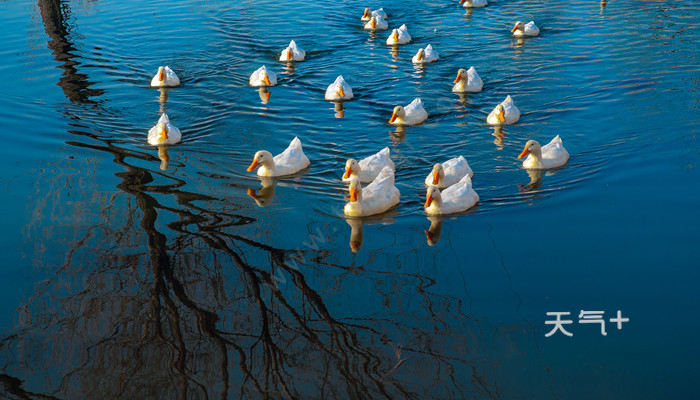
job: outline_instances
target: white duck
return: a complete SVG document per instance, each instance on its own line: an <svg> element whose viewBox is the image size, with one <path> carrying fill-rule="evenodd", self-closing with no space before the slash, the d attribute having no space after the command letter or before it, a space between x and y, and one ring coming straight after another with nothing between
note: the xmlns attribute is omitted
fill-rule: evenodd
<svg viewBox="0 0 700 400"><path fill-rule="evenodd" d="M438 53L434 50L431 44L430 44L424 48L419 49L417 53L413 56L412 61L415 64L424 64L433 62L439 59Z"/></svg>
<svg viewBox="0 0 700 400"><path fill-rule="evenodd" d="M539 28L535 25L534 21L531 21L526 24L520 21L517 21L511 31L512 35L517 37L528 36L537 36L540 32Z"/></svg>
<svg viewBox="0 0 700 400"><path fill-rule="evenodd" d="M436 163L433 168L430 174L426 177L425 182L426 186L435 186L439 188L443 188L448 187L458 182L466 175L473 176L473 172L464 156L460 156L451 159L443 163Z"/></svg>
<svg viewBox="0 0 700 400"><path fill-rule="evenodd" d="M148 143L152 145L171 145L180 142L181 138L181 133L179 129L173 125L171 123L167 114L163 113L159 119L157 124L149 130L148 137Z"/></svg>
<svg viewBox="0 0 700 400"><path fill-rule="evenodd" d="M181 83L178 77L168 66L160 66L156 75L152 78L151 83L151 87L170 87L177 86Z"/></svg>
<svg viewBox="0 0 700 400"><path fill-rule="evenodd" d="M465 175L460 181L441 192L436 186L430 186L427 190L427 198L424 207L426 213L430 215L449 214L465 211L475 205L479 200L478 194L473 190L470 175Z"/></svg>
<svg viewBox="0 0 700 400"><path fill-rule="evenodd" d="M344 210L345 215L356 217L368 216L381 213L398 204L400 200L400 193L394 184L394 171L387 166L383 168L377 177L363 190L360 181L355 178L352 179L349 186L350 196L349 202L345 205Z"/></svg>
<svg viewBox="0 0 700 400"><path fill-rule="evenodd" d="M331 101L348 100L353 98L353 92L351 87L347 83L344 79L342 75L339 75L334 82L330 85L328 87L325 94L325 99Z"/></svg>
<svg viewBox="0 0 700 400"><path fill-rule="evenodd" d="M364 29L367 30L377 31L378 30L384 30L388 29L388 23L379 15L375 16L372 16L370 20L364 25Z"/></svg>
<svg viewBox="0 0 700 400"><path fill-rule="evenodd" d="M515 105L510 95L508 95L504 101L495 107L487 117L487 123L491 125L509 125L518 121L520 117L520 111Z"/></svg>
<svg viewBox="0 0 700 400"><path fill-rule="evenodd" d="M298 47L294 40L291 40L290 45L282 51L278 61L286 62L293 61L302 61L305 59L306 51Z"/></svg>
<svg viewBox="0 0 700 400"><path fill-rule="evenodd" d="M267 70L267 69L264 65L251 74L249 81L250 85L254 87L273 86L277 84L277 77L275 73Z"/></svg>
<svg viewBox="0 0 700 400"><path fill-rule="evenodd" d="M519 159L528 156L523 162L523 167L527 169L547 169L556 168L566 164L569 158L569 154L564 147L558 134L546 145L541 147L537 141L533 140L526 142L524 149L518 157Z"/></svg>
<svg viewBox="0 0 700 400"><path fill-rule="evenodd" d="M392 170L395 170L395 165L390 156L390 149L386 146L384 149L359 161L359 162L354 159L348 159L345 167L345 171L342 177L342 182L349 182L353 179L357 179L361 182L370 182L374 180L383 169L384 167L388 167Z"/></svg>
<svg viewBox="0 0 700 400"><path fill-rule="evenodd" d="M394 108L392 116L388 123L395 125L417 125L427 119L428 115L423 106L423 102L420 98L416 98L405 107L397 106Z"/></svg>
<svg viewBox="0 0 700 400"><path fill-rule="evenodd" d="M370 20L372 16L379 16L383 19L387 19L387 15L383 8L380 8L371 12L369 8L365 8L364 13L361 19L361 21L368 21Z"/></svg>
<svg viewBox="0 0 700 400"><path fill-rule="evenodd" d="M287 149L281 153L273 157L270 152L263 150L256 152L254 159L246 171L251 171L260 165L256 175L268 177L290 175L295 173L309 166L310 162L306 155L304 155L301 142L296 136L291 142Z"/></svg>
<svg viewBox="0 0 700 400"><path fill-rule="evenodd" d="M387 45L392 45L405 44L411 42L411 37L408 32L405 23L397 29L393 29L392 32L386 41Z"/></svg>
<svg viewBox="0 0 700 400"><path fill-rule="evenodd" d="M460 0L460 4L463 4L464 9L465 8L479 8L484 7L488 4L487 0Z"/></svg>
<svg viewBox="0 0 700 400"><path fill-rule="evenodd" d="M460 68L458 72L457 76L453 83L454 83L452 90L452 92L457 93L476 92L480 92L483 87L483 82L473 66L467 70Z"/></svg>

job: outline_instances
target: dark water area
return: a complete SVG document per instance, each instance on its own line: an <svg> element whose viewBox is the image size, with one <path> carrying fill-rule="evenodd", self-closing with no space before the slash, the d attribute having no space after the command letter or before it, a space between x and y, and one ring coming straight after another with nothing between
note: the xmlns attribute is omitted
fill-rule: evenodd
<svg viewBox="0 0 700 400"><path fill-rule="evenodd" d="M493 1L485 8L466 11L456 1L316 2L305 0L224 2L5 1L1 6L0 187L3 203L0 279L0 399L298 398L303 399L489 399L694 398L698 345L700 187L698 129L700 102L700 6L688 1ZM340 180L347 157L362 158L387 146L391 149L402 203L385 214L357 220L343 217L345 186ZM425 178L433 164L463 154L472 166L479 206L461 214L431 220L424 214ZM246 169L258 149L279 153L298 135L312 164L303 173L265 183ZM530 175L516 158L529 138L545 143L559 134L572 158L563 168ZM390 31L366 32L359 21L364 7L386 9L390 28L406 24L414 41L397 49L384 44ZM401 132L387 123L394 105L404 105L421 96L430 118ZM147 144L146 135L164 111L183 134L182 142L161 150ZM487 114L509 94L523 113L518 123L497 130L485 123ZM460 96L450 91L458 69L474 66L484 82L483 92ZM323 99L326 87L342 74L356 95L339 107ZM262 64L278 74L278 84L265 93L248 85L248 76ZM179 88L153 89L148 84L160 65L169 65L182 79ZM535 21L542 30L537 38L513 39L509 31L516 20ZM290 65L276 61L292 38L308 53L305 61ZM419 69L410 57L431 43L441 59ZM569 323L551 335L556 312ZM263 193L263 208L248 193Z"/></svg>

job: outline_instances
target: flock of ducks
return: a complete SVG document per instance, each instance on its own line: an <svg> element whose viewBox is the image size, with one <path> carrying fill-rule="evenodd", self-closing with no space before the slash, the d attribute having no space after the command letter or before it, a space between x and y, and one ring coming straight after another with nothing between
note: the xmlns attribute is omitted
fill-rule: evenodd
<svg viewBox="0 0 700 400"><path fill-rule="evenodd" d="M354 159L347 160L342 180L348 184L349 200L344 209L345 216L362 217L383 213L400 203L400 193L395 184L395 166L388 147L378 152L358 161ZM465 158L460 156L435 165L425 179L427 189L424 209L427 215L442 215L464 212L478 203L479 197L472 187L473 172ZM296 173L310 166L310 159L304 154L301 141L296 136L284 151L274 156L268 150L257 151L247 171L256 170L259 177L279 177ZM525 158L522 165L525 169L540 170L556 168L567 163L569 155L557 135L551 142L544 146L533 140L528 141L518 159ZM395 107L388 123L398 126L419 125L429 117L421 99L417 98L407 105ZM158 122L148 133L148 144L159 146L175 144L181 140L181 132L171 124L167 115L163 113ZM514 124L520 119L520 112L510 95L491 111L486 120L488 124L497 126ZM456 93L476 93L482 90L483 82L473 66L467 70L459 69L451 90ZM388 29L387 14L382 8L372 11L367 8L361 18L365 30L376 31ZM353 91L341 75L325 91L325 99L331 101L345 101L353 98ZM249 84L253 87L267 87L277 85L277 74L262 66L250 75ZM179 78L170 68L161 66L151 81L151 87L170 87L179 85ZM280 54L279 62L299 62L305 59L307 53L292 40ZM412 39L405 24L393 30L386 40L386 44L394 46L409 43ZM429 43L412 57L412 62L418 64L430 63L439 60L438 54ZM526 24L517 21L511 30L514 37L537 36L540 30L532 21ZM487 6L487 0L459 0L464 8L477 8Z"/></svg>

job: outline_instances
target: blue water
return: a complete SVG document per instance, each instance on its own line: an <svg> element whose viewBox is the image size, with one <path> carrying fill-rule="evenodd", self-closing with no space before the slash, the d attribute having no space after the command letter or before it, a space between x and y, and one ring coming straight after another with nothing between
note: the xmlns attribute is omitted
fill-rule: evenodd
<svg viewBox="0 0 700 400"><path fill-rule="evenodd" d="M3 204L0 280L0 397L109 398L432 398L579 399L602 398L693 398L700 325L697 258L700 194L698 126L700 84L698 5L688 1L493 1L485 8L466 12L456 1L312 2L307 0L240 2L39 1L35 3L13 1L2 4L0 58L1 189ZM345 188L339 179L347 157L361 158L387 146L391 149L402 204L385 214L356 221L343 218ZM433 164L462 154L470 161L480 203L467 213L431 221L423 214L424 179ZM297 135L312 163L307 171L278 181L262 208L246 193L261 189L261 181L246 169L258 149L280 152ZM545 143L559 134L572 157L565 167L531 178L516 158L529 138ZM397 49L384 45L388 31L371 34L358 21L366 6L388 10L390 27L406 24L414 41ZM425 123L399 132L387 122L395 105L404 105L421 96L430 116ZM183 141L164 151L148 145L145 136L163 111L183 133ZM522 112L520 122L497 131L485 123L486 115L509 94ZM484 91L461 97L449 91L458 69L474 66L484 81ZM339 110L322 98L326 87L341 73L356 95ZM248 86L248 76L263 63L278 74L279 83L266 94ZM181 77L181 86L163 91L148 86L159 65L169 65ZM307 51L307 60L290 66L277 61L278 54L293 39ZM508 32L516 20L535 20L542 30L537 38L513 39ZM548 312L569 312L571 338L559 332L549 337ZM441 59L422 68L413 67L410 57L430 42ZM603 312L606 336L598 323L579 323L581 310ZM619 309L629 323L611 323ZM362 237L358 252L349 245Z"/></svg>

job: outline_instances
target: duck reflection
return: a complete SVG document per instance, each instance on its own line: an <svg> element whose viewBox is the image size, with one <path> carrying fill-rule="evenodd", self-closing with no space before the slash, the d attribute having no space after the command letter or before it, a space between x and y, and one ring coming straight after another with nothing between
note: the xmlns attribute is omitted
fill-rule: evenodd
<svg viewBox="0 0 700 400"><path fill-rule="evenodd" d="M431 223L429 229L424 231L426 236L428 246L433 246L439 242L441 234L442 224L445 218L438 216L427 216L428 219Z"/></svg>
<svg viewBox="0 0 700 400"><path fill-rule="evenodd" d="M357 253L360 249L362 245L363 241L363 228L364 224L361 219L351 218L347 218L346 221L351 227L350 242L350 247L353 253Z"/></svg>
<svg viewBox="0 0 700 400"><path fill-rule="evenodd" d="M248 196L254 199L258 206L262 207L266 207L273 201L277 184L277 180L268 178L261 178L261 182L262 188L256 193L255 189L249 188L247 192Z"/></svg>
<svg viewBox="0 0 700 400"><path fill-rule="evenodd" d="M494 131L492 135L495 137L494 142L495 145L499 147L499 151L503 149L505 145L504 140L505 134L502 129L502 126L494 126Z"/></svg>
<svg viewBox="0 0 700 400"><path fill-rule="evenodd" d="M260 89L258 90L260 98L262 104L268 104L271 94L268 89L268 88L263 86L258 88Z"/></svg>
<svg viewBox="0 0 700 400"><path fill-rule="evenodd" d="M395 130L389 132L391 138L396 142L401 142L405 139L407 131L407 126L401 125L397 125L399 126L395 126Z"/></svg>
<svg viewBox="0 0 700 400"><path fill-rule="evenodd" d="M525 169L530 179L529 184L525 185L519 185L520 191L531 191L536 189L540 187L542 183L541 181L546 172L542 170Z"/></svg>
<svg viewBox="0 0 700 400"><path fill-rule="evenodd" d="M168 169L169 168L169 164L170 158L168 150L168 146L164 145L160 145L162 146L158 146L158 156L161 161L160 168L160 169L164 171Z"/></svg>
<svg viewBox="0 0 700 400"><path fill-rule="evenodd" d="M160 87L158 88L159 94L160 113L167 113L166 104L169 98L169 94L170 88L166 87Z"/></svg>
<svg viewBox="0 0 700 400"><path fill-rule="evenodd" d="M524 38L520 37L513 37L512 44L511 42L512 47L521 51L523 50L525 41Z"/></svg>
<svg viewBox="0 0 700 400"><path fill-rule="evenodd" d="M607 1L605 0L601 0L600 4L601 12L602 14L607 4Z"/></svg>
<svg viewBox="0 0 700 400"><path fill-rule="evenodd" d="M333 101L335 114L334 113L335 118L344 118L345 114L345 112L343 102L337 101Z"/></svg>
<svg viewBox="0 0 700 400"><path fill-rule="evenodd" d="M395 45L390 47L390 52L393 61L398 61L399 49L400 46Z"/></svg>

